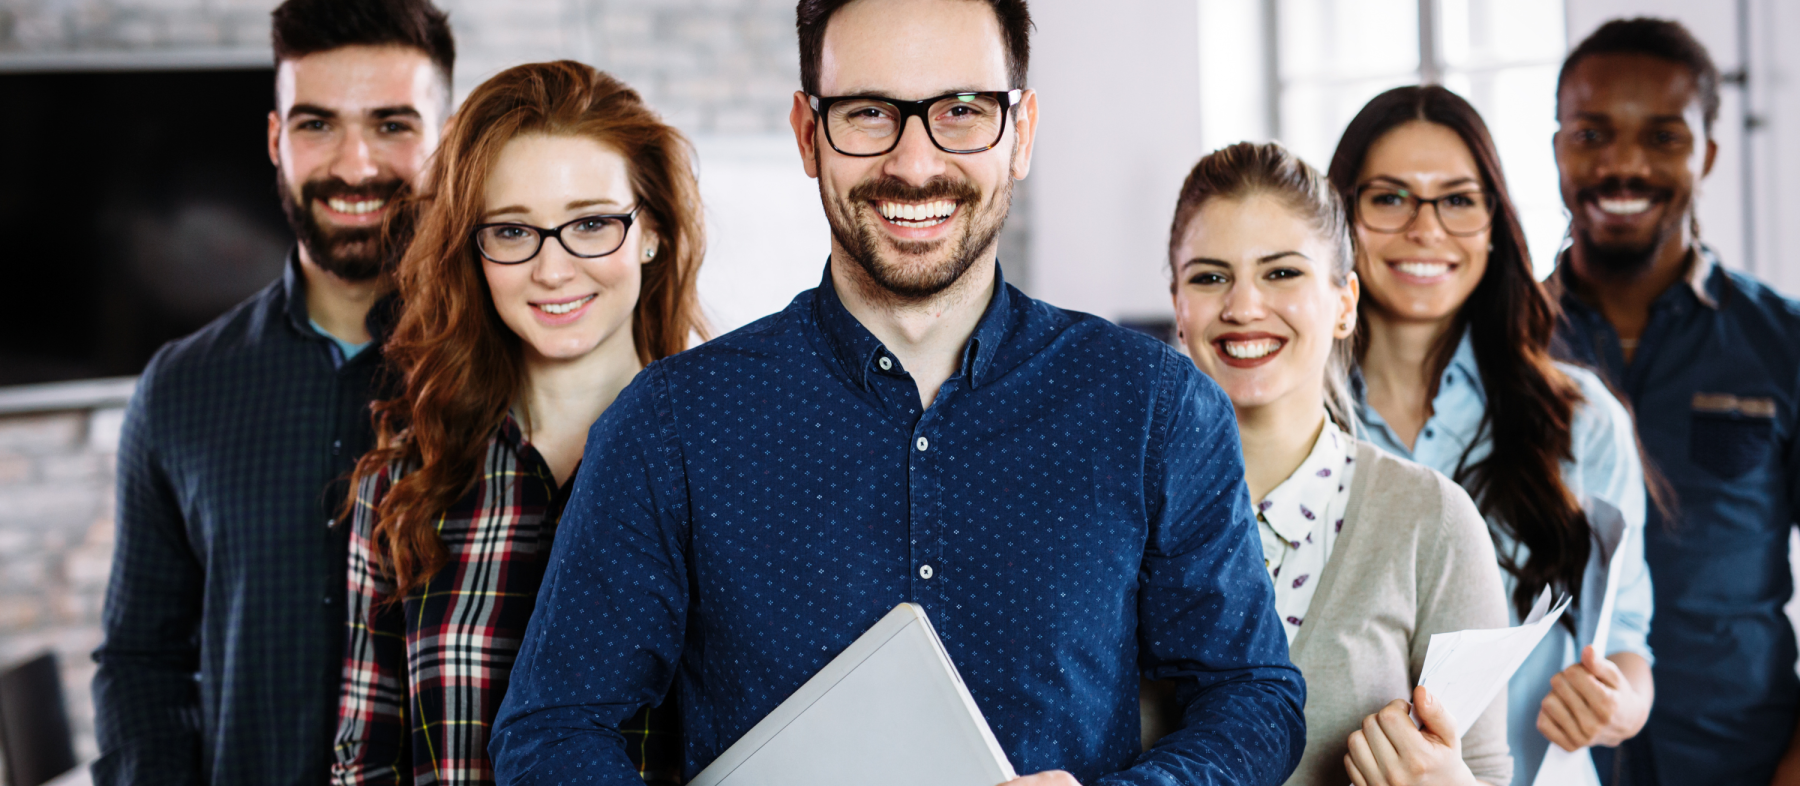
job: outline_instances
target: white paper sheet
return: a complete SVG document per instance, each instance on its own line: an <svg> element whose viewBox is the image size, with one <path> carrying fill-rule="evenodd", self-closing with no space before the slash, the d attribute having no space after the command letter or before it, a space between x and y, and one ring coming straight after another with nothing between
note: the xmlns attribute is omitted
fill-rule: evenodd
<svg viewBox="0 0 1800 786"><path fill-rule="evenodd" d="M1623 560L1616 558L1624 549L1630 534L1619 511L1606 503L1592 500L1586 510L1596 541L1597 556L1606 566L1604 588L1584 587L1583 608L1593 608L1592 600L1596 594L1600 596L1599 609L1591 641L1599 653L1604 654L1610 632ZM1585 747L1572 752L1551 743L1533 781L1533 786L1599 786L1598 775L1594 768L1589 749Z"/></svg>
<svg viewBox="0 0 1800 786"><path fill-rule="evenodd" d="M1436 634L1431 637L1419 682L1455 718L1459 739L1469 726L1494 700L1520 666L1569 606L1567 597L1550 609L1551 591L1546 587L1524 623L1516 627L1499 629L1476 629Z"/></svg>

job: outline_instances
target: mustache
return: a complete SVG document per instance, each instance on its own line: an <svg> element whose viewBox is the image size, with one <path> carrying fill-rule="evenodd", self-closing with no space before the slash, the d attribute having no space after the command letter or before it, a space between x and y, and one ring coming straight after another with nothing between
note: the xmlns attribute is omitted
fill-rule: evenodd
<svg viewBox="0 0 1800 786"><path fill-rule="evenodd" d="M852 202L887 201L898 201L913 202L947 200L963 203L974 203L980 200L980 192L972 183L943 177L936 177L917 187L893 176L883 176L856 184L847 194L847 199Z"/></svg>
<svg viewBox="0 0 1800 786"><path fill-rule="evenodd" d="M1661 201L1667 201L1672 195L1672 189L1655 185L1640 177L1623 178L1617 177L1608 177L1599 183L1580 189L1576 192L1578 202L1605 197L1614 197L1628 195L1643 195Z"/></svg>
<svg viewBox="0 0 1800 786"><path fill-rule="evenodd" d="M357 201L363 199L382 199L391 201L406 188L406 182L398 178L369 182L353 185L339 178L331 177L306 181L301 188L303 204L309 204L316 200L335 198Z"/></svg>

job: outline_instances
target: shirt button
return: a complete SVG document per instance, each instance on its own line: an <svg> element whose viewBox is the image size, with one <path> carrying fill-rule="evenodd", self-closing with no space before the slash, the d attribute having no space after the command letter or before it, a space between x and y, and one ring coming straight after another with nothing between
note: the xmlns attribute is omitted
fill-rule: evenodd
<svg viewBox="0 0 1800 786"><path fill-rule="evenodd" d="M935 572L932 566L928 564L920 566L919 573L920 577L927 580L931 579Z"/></svg>
<svg viewBox="0 0 1800 786"><path fill-rule="evenodd" d="M322 599L323 605L328 606L333 605L333 599L329 596L327 596Z"/></svg>
<svg viewBox="0 0 1800 786"><path fill-rule="evenodd" d="M340 455L342 446L341 440L334 440L332 444L332 452L334 456Z"/></svg>
<svg viewBox="0 0 1800 786"><path fill-rule="evenodd" d="M925 437L922 436L917 439L915 444L917 450L922 452L928 450L929 442Z"/></svg>
<svg viewBox="0 0 1800 786"><path fill-rule="evenodd" d="M893 364L890 358L883 356L878 359L877 363L881 370L886 371L891 370Z"/></svg>
<svg viewBox="0 0 1800 786"><path fill-rule="evenodd" d="M1428 428L1424 430L1424 436L1429 439L1434 436L1433 430Z"/></svg>

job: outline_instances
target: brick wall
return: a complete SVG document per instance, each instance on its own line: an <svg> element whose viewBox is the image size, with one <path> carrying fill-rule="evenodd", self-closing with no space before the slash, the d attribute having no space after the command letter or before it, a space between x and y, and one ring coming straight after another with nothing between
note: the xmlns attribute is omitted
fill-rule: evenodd
<svg viewBox="0 0 1800 786"><path fill-rule="evenodd" d="M11 664L47 650L56 652L63 673L65 695L77 741L77 752L85 760L95 755L89 685L94 669L89 654L99 642L99 615L111 560L114 461L122 409L109 408L0 417L0 664Z"/></svg>
<svg viewBox="0 0 1800 786"><path fill-rule="evenodd" d="M438 0L450 16L459 45L458 96L501 69L522 62L566 57L586 61L631 83L674 124L695 135L784 133L789 97L798 80L792 0ZM268 14L274 0L6 0L0 4L0 54L41 55L64 53L264 51L268 48Z"/></svg>

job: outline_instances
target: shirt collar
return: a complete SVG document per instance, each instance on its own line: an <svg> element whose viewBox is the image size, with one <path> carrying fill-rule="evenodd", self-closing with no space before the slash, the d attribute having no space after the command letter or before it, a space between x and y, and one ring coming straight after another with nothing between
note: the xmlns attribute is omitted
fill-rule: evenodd
<svg viewBox="0 0 1800 786"><path fill-rule="evenodd" d="M313 337L324 340L323 336L310 327L310 317L306 302L306 282L301 270L296 247L290 250L284 265L283 284L287 316L294 329L304 336Z"/></svg>
<svg viewBox="0 0 1800 786"><path fill-rule="evenodd" d="M502 442L510 447L516 452L520 451L527 443L521 426L513 412L509 409L503 417L499 427L497 436Z"/></svg>
<svg viewBox="0 0 1800 786"><path fill-rule="evenodd" d="M847 310L836 292L828 259L815 302L815 318L833 353L856 384L866 389L871 371L879 371L878 363L882 357L893 358L892 353ZM995 286L991 299L964 349L961 370L971 389L979 387L998 350L1010 332L1015 321L1009 317L1017 299L1010 294L999 265L994 264Z"/></svg>
<svg viewBox="0 0 1800 786"><path fill-rule="evenodd" d="M1662 301L1671 297L1680 297L1681 291L1691 293L1697 302L1704 307L1715 310L1719 309L1719 292L1722 285L1713 275L1719 266L1714 249L1700 244L1696 249L1690 249L1688 267L1684 276L1685 288L1671 287L1656 299ZM1565 249L1558 258L1558 263L1548 282L1553 293L1565 308L1578 307L1585 311L1593 309L1575 293L1567 262L1569 251Z"/></svg>
<svg viewBox="0 0 1800 786"><path fill-rule="evenodd" d="M1440 380L1437 398L1433 400L1435 409L1437 400L1442 398L1451 374L1459 375L1476 391L1482 394L1482 398L1485 402L1485 393L1481 380L1480 369L1474 352L1470 330L1465 327L1450 361L1445 370L1446 380Z"/></svg>
<svg viewBox="0 0 1800 786"><path fill-rule="evenodd" d="M1714 250L1702 244L1694 255L1686 277L1687 283L1700 303L1710 309L1717 310L1719 306L1719 288L1721 284L1714 275L1715 270L1719 267Z"/></svg>
<svg viewBox="0 0 1800 786"><path fill-rule="evenodd" d="M1427 426L1449 427L1460 433L1468 433L1477 428L1486 410L1486 396L1469 328L1465 327L1439 382ZM1358 419L1365 430L1365 436L1389 452L1411 460L1419 460L1412 449L1405 446L1379 412L1366 403L1366 384L1360 368L1353 368L1350 373L1351 392Z"/></svg>
<svg viewBox="0 0 1800 786"><path fill-rule="evenodd" d="M1281 537L1291 542L1300 541L1313 531L1321 515L1338 490L1351 448L1351 440L1327 417L1310 453L1295 472L1268 493L1258 507L1259 513Z"/></svg>
<svg viewBox="0 0 1800 786"><path fill-rule="evenodd" d="M306 301L306 282L296 247L289 251L285 264L282 281L288 322L300 335L321 341L329 342L330 338L313 328ZM391 331L397 319L399 310L399 300L396 293L391 293L379 299L370 309L365 321L365 327L371 337L372 346L358 357L372 350L377 350Z"/></svg>

